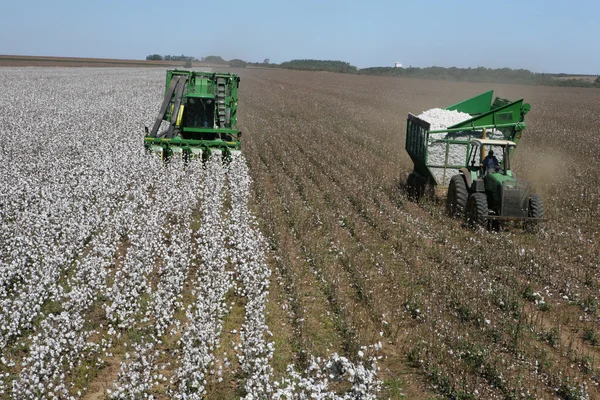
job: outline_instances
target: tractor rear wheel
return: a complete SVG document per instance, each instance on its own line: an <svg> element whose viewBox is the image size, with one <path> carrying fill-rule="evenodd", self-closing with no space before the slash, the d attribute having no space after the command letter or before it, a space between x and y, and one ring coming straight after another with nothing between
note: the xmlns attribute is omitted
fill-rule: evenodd
<svg viewBox="0 0 600 400"><path fill-rule="evenodd" d="M469 198L467 204L467 220L468 226L472 228L481 227L485 227L487 222L487 217L489 212L487 198L484 193L473 193Z"/></svg>
<svg viewBox="0 0 600 400"><path fill-rule="evenodd" d="M464 215L467 202L468 194L466 184L464 179L462 175L458 174L451 178L448 190L446 201L446 209L449 216L453 217L460 216Z"/></svg>
<svg viewBox="0 0 600 400"><path fill-rule="evenodd" d="M540 219L544 217L544 210L542 201L541 197L537 194L532 194L529 196L528 207L529 205L528 213L528 217L533 218ZM535 230L539 224L539 220L531 220L527 222L526 227L530 230Z"/></svg>

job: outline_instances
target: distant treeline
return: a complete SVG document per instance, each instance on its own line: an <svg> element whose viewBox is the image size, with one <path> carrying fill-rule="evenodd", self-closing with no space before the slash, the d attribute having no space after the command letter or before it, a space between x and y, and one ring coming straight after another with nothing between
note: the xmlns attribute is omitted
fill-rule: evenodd
<svg viewBox="0 0 600 400"><path fill-rule="evenodd" d="M439 67L415 68L373 67L359 70L358 74L385 76L395 76L462 81L499 83L511 83L540 85L582 87L600 87L600 76L593 81L574 78L569 78L569 74L556 74L536 73L523 69L514 69L506 68L494 69L482 67L474 68L459 68L453 67L449 68Z"/></svg>
<svg viewBox="0 0 600 400"><path fill-rule="evenodd" d="M181 55L177 56L153 54L145 58L149 60L185 61L189 67L192 61L215 64L228 65L232 67L243 68L247 67L280 68L296 70L321 71L367 75L407 77L461 81L496 83L510 83L555 86L584 87L600 87L600 76L596 76L595 80L578 78L582 75L535 73L525 69L514 69L506 68L494 69L482 67L475 68L437 67L416 68L374 67L359 69L348 62L333 60L296 59L279 64L271 63L268 58L261 62L249 62L239 59L225 60L219 56L210 56L198 58Z"/></svg>
<svg viewBox="0 0 600 400"><path fill-rule="evenodd" d="M344 73L355 73L358 71L356 67L344 61L328 60L301 59L297 59L281 63L282 64L270 63L268 58L261 63L257 62L248 62L246 66L272 68L280 68L296 70L317 71L322 71Z"/></svg>
<svg viewBox="0 0 600 400"><path fill-rule="evenodd" d="M207 63L228 65L229 62L225 60L219 56L210 56L198 58L190 56L182 55L178 56L172 55L167 55L153 54L147 56L145 60L168 61L199 62L203 62Z"/></svg>
<svg viewBox="0 0 600 400"><path fill-rule="evenodd" d="M376 67L366 68L360 70L346 62L325 60L294 60L280 64L264 63L247 63L248 66L254 66L315 71L325 71L366 75L393 76L462 81L497 83L511 83L556 86L585 87L600 87L600 76L596 77L595 81L580 79L568 74L557 74L535 73L525 69L514 69L506 68L494 69L482 67L474 68L461 68L453 67L449 68L439 67L415 68Z"/></svg>
<svg viewBox="0 0 600 400"><path fill-rule="evenodd" d="M283 68L297 70L322 71L345 73L356 73L357 69L355 66L351 65L347 62L340 61L326 60L302 59L296 59L279 64L278 67Z"/></svg>

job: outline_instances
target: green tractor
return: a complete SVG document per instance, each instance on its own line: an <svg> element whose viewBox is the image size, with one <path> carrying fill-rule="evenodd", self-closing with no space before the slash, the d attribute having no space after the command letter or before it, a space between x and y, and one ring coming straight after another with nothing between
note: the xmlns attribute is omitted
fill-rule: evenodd
<svg viewBox="0 0 600 400"><path fill-rule="evenodd" d="M237 116L238 92L240 78L235 74L228 73L168 70L166 76L166 89L164 99L152 129L145 128L144 144L147 151L156 154L165 161L177 156L185 160L196 159L205 160L212 155L220 155L226 160L241 153L241 132L236 128ZM163 121L167 122L165 130L159 131Z"/></svg>
<svg viewBox="0 0 600 400"><path fill-rule="evenodd" d="M510 154L516 147L516 142L505 140L475 139L471 141L469 160L469 165L460 169L459 173L451 177L446 198L446 208L449 216L466 217L467 222L470 227L484 226L499 226L501 221L524 221L532 227L545 217L541 196L531 193L531 184L517 180L510 167Z"/></svg>
<svg viewBox="0 0 600 400"><path fill-rule="evenodd" d="M498 227L502 221L516 220L525 221L528 226L534 226L545 216L540 196L530 193L531 185L517 180L510 167L510 160L526 126L525 117L532 107L521 99L513 101L493 96L493 91L489 91L445 108L448 111L458 111L469 114L471 118L443 129L432 130L430 123L410 113L407 120L406 149L414 164L413 170L408 177L406 185L409 198L418 200L427 194L442 194L446 189L446 209L451 216L465 217L470 226ZM490 150L498 155L494 168L484 168L482 164Z"/></svg>

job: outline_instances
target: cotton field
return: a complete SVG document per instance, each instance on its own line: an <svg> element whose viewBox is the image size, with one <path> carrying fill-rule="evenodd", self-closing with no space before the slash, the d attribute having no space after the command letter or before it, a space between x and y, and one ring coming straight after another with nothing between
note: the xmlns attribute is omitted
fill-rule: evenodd
<svg viewBox="0 0 600 400"><path fill-rule="evenodd" d="M9 399L150 398L194 399L213 398L224 388L233 397L249 399L368 399L376 397L381 384L377 377L376 344L350 354L303 355L307 362L297 365L291 361L283 373L274 371L273 362L278 356L266 310L273 273L268 264L267 242L248 206L252 182L244 156L225 164L215 157L206 163L172 163L167 166L143 151L143 127L152 123L164 91L164 69L6 68L0 70L3 91L0 101L0 172L3 177L0 186L0 397ZM231 313L241 309L238 325L232 326Z"/></svg>
<svg viewBox="0 0 600 400"><path fill-rule="evenodd" d="M165 73L163 69L0 68L3 90L0 99L0 186L0 399L374 399L426 399L447 398L490 399L600 399L600 227L600 175L593 161L600 145L598 133L600 92L596 89L486 84L253 68L233 70L241 76L238 126L243 133L243 157L226 165L215 159L202 164L164 164L143 153L143 126L152 124L163 96ZM406 114L451 104L493 88L500 97L525 99L532 107L511 167L543 197L546 219L534 235L512 226L497 232L471 231L447 216L443 201L409 202L404 185L413 165L405 149ZM438 115L442 127L454 123Z"/></svg>

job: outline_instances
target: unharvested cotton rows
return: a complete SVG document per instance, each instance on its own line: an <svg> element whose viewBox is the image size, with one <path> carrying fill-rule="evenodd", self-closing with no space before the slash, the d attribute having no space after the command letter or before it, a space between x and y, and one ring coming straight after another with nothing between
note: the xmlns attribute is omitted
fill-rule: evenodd
<svg viewBox="0 0 600 400"><path fill-rule="evenodd" d="M0 69L7 96L1 98L0 133L11 140L0 141L0 172L5 178L0 185L0 345L16 349L25 344L29 347L24 356L2 356L3 368L12 372L0 374L0 397L25 398L80 398L69 377L84 362L102 364L100 358L110 353L112 336L97 337L108 327L110 334L121 337L124 328L151 325L155 330L134 347L125 361L110 395L118 397L147 397L155 384L169 384L157 371L157 343L177 322L173 317L175 310L182 307L181 295L186 279L192 283L195 300L186 311L188 322L183 327L169 393L172 398L201 398L205 393L206 375L214 366L214 350L218 347L226 308L224 296L234 286L226 265L233 266L247 304L238 355L248 398L327 393L323 381L314 379L314 368L297 373L291 366L288 381L273 382L270 361L274 350L266 338L265 310L270 273L264 261L264 242L247 208L250 181L243 157L231 163L227 171L217 159L207 164L205 182L199 165L182 168L176 165L167 168L143 152L140 142L144 123L152 119L163 92L164 70L106 69ZM346 377L356 384L348 395L376 392L374 369L334 356L331 361L315 362L324 373L336 365L346 365ZM109 325L96 332L86 327L91 310L101 300ZM199 232L191 232L192 214L200 198L202 219ZM223 210L225 175L229 177L231 209ZM141 295L150 299L146 314L141 312ZM148 280L152 273L160 278L154 291ZM200 262L195 276L188 276L190 264ZM354 379L364 375L374 379Z"/></svg>
<svg viewBox="0 0 600 400"><path fill-rule="evenodd" d="M125 282L116 287L125 291L134 283L150 295L150 302L144 318L138 312L139 304L135 296L131 296L118 304L130 313L129 325L120 325L119 328L128 327L138 324L152 323L155 334L144 337L142 344L134 346L134 350L121 365L118 377L109 391L110 398L120 398L120 396L143 396L153 386L158 384L155 361L159 353L156 347L165 331L174 322L173 315L177 307L181 307L182 291L192 257L192 232L190 226L192 213L198 201L203 175L201 163L185 165L174 160L168 167L158 166L159 182L169 182L152 189L152 194L145 197L152 200L142 206L145 215L153 215L162 214L161 218L150 222L134 224L138 231L144 231L146 239L143 243L149 247L142 251L136 250L136 254L144 254L149 257L145 262L148 266L141 275L131 271L129 277L121 277ZM151 291L147 275L154 269L160 278L155 291ZM130 253L136 244L132 243L129 249Z"/></svg>
<svg viewBox="0 0 600 400"><path fill-rule="evenodd" d="M92 73L73 79L70 70L56 70L39 79L39 69L14 70L2 69L0 74L6 83L5 92L11 101L4 104L0 127L4 139L0 145L1 171L5 177L0 192L0 260L0 294L2 346L20 346L21 336L27 334L33 320L41 318L37 332L31 339L30 350L21 362L1 357L6 365L21 364L20 375L3 374L2 395L10 386L13 398L42 396L51 398L53 393L65 393L65 374L78 365L84 353L98 346L86 341L91 331L83 331L84 314L98 294L105 292L105 277L113 257L119 225L113 218L120 210L128 187L136 188L135 179L149 168L145 157L139 149L126 152L120 142L130 140L120 131L115 132L107 115L119 118L113 102L74 102L94 84L100 91L106 86L110 92L124 85L118 70L113 79L99 82ZM58 309L51 314L44 308L50 300ZM124 123L121 128L129 132L133 127Z"/></svg>
<svg viewBox="0 0 600 400"><path fill-rule="evenodd" d="M165 331L172 323L180 323L172 318L175 310L182 305L181 300L183 287L193 255L192 231L190 227L192 213L202 192L203 171L200 163L185 165L173 161L167 168L161 168L165 175L160 181L169 183L153 194L160 199L146 212L166 214L166 218L161 227L155 231L155 235L151 240L153 247L152 255L160 262L156 269L160 279L156 290L151 293L150 302L144 320L153 322L154 334L143 338L143 344L134 346L134 350L121 365L119 375L109 391L110 398L119 398L126 395L147 397L146 392L155 385L167 379L156 372L158 366L155 362L159 352L156 347Z"/></svg>
<svg viewBox="0 0 600 400"><path fill-rule="evenodd" d="M377 365L375 359L371 358L364 363L353 363L345 357L340 356L336 353L329 358L325 359L311 357L310 365L302 372L297 372L292 364L287 367L288 376L275 383L276 390L272 398L276 400L295 400L316 399L339 400L351 400L356 399L373 400L377 398L377 394L380 390L381 383L377 377ZM330 382L348 380L353 385L349 391L341 394L336 390L330 387ZM364 357L362 349L358 356Z"/></svg>
<svg viewBox="0 0 600 400"><path fill-rule="evenodd" d="M112 257L116 248L116 232L106 225L106 230L90 243L92 250L77 267L71 286L71 291L66 294L66 301L63 305L64 312L57 314L51 314L41 323L40 332L33 337L33 342L18 379L13 384L12 396L17 399L34 398L40 395L50 398L56 397L61 398L68 396L68 386L64 376L82 362L83 358L97 356L99 351L99 345L88 341L90 335L95 332L84 329L85 315L98 295L106 289L106 272L112 261ZM37 387L36 391L32 392L31 387ZM112 218L106 221L113 222ZM111 247L106 245L112 243Z"/></svg>
<svg viewBox="0 0 600 400"><path fill-rule="evenodd" d="M133 360L130 360L130 354L126 353L126 361L122 362L120 370L116 381L113 385L113 389L107 389L109 397L115 399L153 399L154 397L148 393L151 388L159 383L159 380L164 377L156 372L158 368L156 363L159 353L154 347L152 343L143 343L141 344L134 344L135 356Z"/></svg>
<svg viewBox="0 0 600 400"><path fill-rule="evenodd" d="M156 250L162 245L158 239L160 230L165 221L166 189L165 185L155 183L152 178L156 179L160 174L152 176L147 174L146 181L142 181L137 193L133 194L131 201L134 205L130 209L130 215L124 215L122 236L127 242L127 251L122 264L115 274L113 285L106 291L109 302L105 305L106 315L112 326L111 332L115 332L115 328L124 329L135 325L138 311L140 306L139 299L142 294L151 292L146 278L154 268ZM151 191L156 198L150 197Z"/></svg>
<svg viewBox="0 0 600 400"><path fill-rule="evenodd" d="M231 162L229 169L229 180L232 208L228 225L231 254L231 259L242 287L241 294L247 298L244 321L241 330L241 342L242 353L237 355L242 369L246 376L245 382L246 398L251 399L266 398L270 397L272 392L271 381L273 370L270 364L274 350L273 343L266 341L265 334L269 332L265 319L265 309L269 292L270 270L264 261L265 241L257 228L253 217L248 210L248 201L251 181L245 161L243 157L239 157Z"/></svg>

